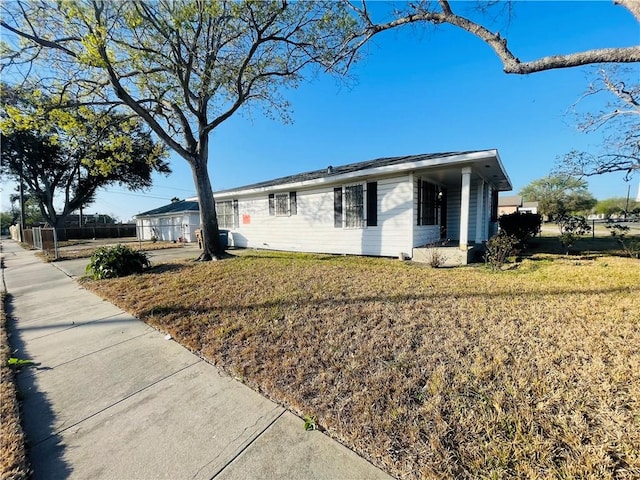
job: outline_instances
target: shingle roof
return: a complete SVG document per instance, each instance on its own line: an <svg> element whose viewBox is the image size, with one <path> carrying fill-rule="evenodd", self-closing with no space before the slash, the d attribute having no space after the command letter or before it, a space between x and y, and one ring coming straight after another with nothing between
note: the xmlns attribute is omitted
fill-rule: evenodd
<svg viewBox="0 0 640 480"><path fill-rule="evenodd" d="M522 196L514 195L516 196L500 196L498 199L498 206L522 206Z"/></svg>
<svg viewBox="0 0 640 480"><path fill-rule="evenodd" d="M405 156L380 158L372 160L354 163L311 171L256 183L234 188L217 191L214 193L225 193L240 190L262 188L292 183L301 182L365 170L373 168L406 163L447 157L475 153L481 151L462 151L460 152L453 152L422 154Z"/></svg>
<svg viewBox="0 0 640 480"><path fill-rule="evenodd" d="M157 215L174 213L191 212L199 212L199 205L197 201L192 201L180 200L182 201L173 202L167 205L151 210L136 215L136 217Z"/></svg>

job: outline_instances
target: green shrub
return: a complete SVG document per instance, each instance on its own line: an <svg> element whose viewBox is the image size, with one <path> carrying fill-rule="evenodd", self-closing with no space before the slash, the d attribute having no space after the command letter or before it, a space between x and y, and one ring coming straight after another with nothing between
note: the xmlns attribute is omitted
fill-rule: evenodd
<svg viewBox="0 0 640 480"><path fill-rule="evenodd" d="M486 244L485 258L485 262L489 264L493 270L497 270L501 268L510 256L516 252L516 245L518 244L518 240L516 237L509 235L502 231L488 240Z"/></svg>
<svg viewBox="0 0 640 480"><path fill-rule="evenodd" d="M513 213L500 216L499 221L500 230L509 236L515 237L521 245L526 244L527 240L535 236L540 230L542 223L542 216L538 214L528 213L515 212Z"/></svg>
<svg viewBox="0 0 640 480"><path fill-rule="evenodd" d="M591 231L591 226L589 226L585 217L584 216L566 215L561 215L557 221L561 231L560 241L565 248L566 254L568 255L578 239Z"/></svg>
<svg viewBox="0 0 640 480"><path fill-rule="evenodd" d="M610 231L612 236L615 237L625 253L631 258L640 258L640 239L630 239L626 237L627 233L631 230L628 226L620 224L615 224L610 226L606 226Z"/></svg>
<svg viewBox="0 0 640 480"><path fill-rule="evenodd" d="M110 278L120 277L136 273L141 273L145 267L151 266L145 252L135 251L124 245L120 244L114 247L103 247L99 248L94 252L86 269L87 274L90 274L95 280Z"/></svg>

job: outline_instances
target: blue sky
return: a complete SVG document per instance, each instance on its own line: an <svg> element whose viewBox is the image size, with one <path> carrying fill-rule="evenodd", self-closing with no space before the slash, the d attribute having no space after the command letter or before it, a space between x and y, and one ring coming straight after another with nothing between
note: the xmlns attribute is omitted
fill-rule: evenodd
<svg viewBox="0 0 640 480"><path fill-rule="evenodd" d="M346 84L328 75L321 75L285 94L292 106L292 125L263 117L260 108L235 116L212 133L209 168L214 191L324 167L396 155L497 148L516 192L533 180L548 175L558 157L574 149L596 151L600 137L578 132L568 109L587 88L593 67L556 70L523 76L505 74L497 57L486 44L469 34L449 26L436 28L406 27L378 35L366 50L366 57L352 69L353 80ZM493 26L508 38L511 49L523 61L549 55L603 47L628 46L640 43L640 27L628 11L610 1L592 2L516 2L512 19L507 28ZM157 178L150 192L127 192L117 187L101 192L93 205L84 210L88 213L109 213L125 222L137 213L161 206L174 196L184 198L195 194L190 170L184 159L171 155L173 175ZM621 173L588 178L591 192L599 199L627 195L627 186ZM631 181L632 196L636 194L640 178L637 174ZM3 210L9 209L6 200L10 189L3 185ZM640 64L634 67L640 82ZM456 2L454 8L464 6Z"/></svg>

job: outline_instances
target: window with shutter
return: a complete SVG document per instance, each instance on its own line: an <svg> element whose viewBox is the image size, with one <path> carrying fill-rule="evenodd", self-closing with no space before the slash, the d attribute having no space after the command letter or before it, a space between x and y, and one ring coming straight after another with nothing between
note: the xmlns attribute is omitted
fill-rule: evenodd
<svg viewBox="0 0 640 480"><path fill-rule="evenodd" d="M362 183L357 185L353 185L345 186L344 199L345 223L345 228L360 228L364 226L364 210L363 187Z"/></svg>
<svg viewBox="0 0 640 480"><path fill-rule="evenodd" d="M289 193L279 193L275 195L275 216L289 216Z"/></svg>

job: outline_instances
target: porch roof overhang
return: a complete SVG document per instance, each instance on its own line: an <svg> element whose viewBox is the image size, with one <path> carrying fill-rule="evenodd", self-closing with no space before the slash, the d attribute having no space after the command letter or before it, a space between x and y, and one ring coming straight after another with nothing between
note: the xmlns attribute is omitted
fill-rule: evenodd
<svg viewBox="0 0 640 480"><path fill-rule="evenodd" d="M416 174L424 176L433 182L445 186L459 186L461 181L461 169L465 167L470 167L472 177L483 179L486 183L490 185L498 191L511 191L513 187L510 180L503 167L499 157L496 151L496 156L477 159L473 161L465 161L453 164L443 165L442 168L428 168L416 170Z"/></svg>
<svg viewBox="0 0 640 480"><path fill-rule="evenodd" d="M411 172L428 174L434 181L446 184L459 183L462 167L472 167L472 173L480 177L500 191L508 191L513 188L496 149L487 150L436 154L426 154L380 159L341 166L324 170L319 170L222 191L214 192L216 199L278 191L296 190L300 188L327 185L364 180L368 178Z"/></svg>

